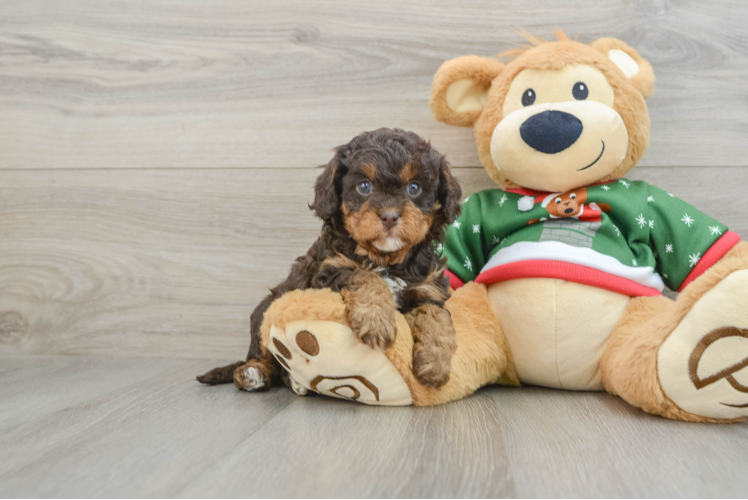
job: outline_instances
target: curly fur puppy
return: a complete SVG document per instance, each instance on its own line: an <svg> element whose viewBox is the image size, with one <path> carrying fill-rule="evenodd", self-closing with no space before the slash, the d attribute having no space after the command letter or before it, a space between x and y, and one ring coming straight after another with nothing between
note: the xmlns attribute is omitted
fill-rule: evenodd
<svg viewBox="0 0 748 500"><path fill-rule="evenodd" d="M316 181L314 202L310 207L323 222L322 234L305 255L296 259L287 278L272 290L251 314L251 341L247 360L215 369L196 379L203 383L213 385L233 381L238 388L250 391L267 390L281 379L297 393L306 393L305 389L298 386L270 353L263 354L260 345L260 327L265 312L273 301L292 289L328 288L341 293L346 304L352 329L361 340L373 348L385 350L394 342L396 333L395 314L397 309L406 314L414 336L413 372L423 385L441 387L449 380L451 355L456 347L450 313L442 307L449 295L449 285L444 273L446 261L435 254L435 246L443 241L446 226L459 215L461 190L444 157L416 134L397 129L383 128L356 136L349 144L336 148L336 154Z"/></svg>

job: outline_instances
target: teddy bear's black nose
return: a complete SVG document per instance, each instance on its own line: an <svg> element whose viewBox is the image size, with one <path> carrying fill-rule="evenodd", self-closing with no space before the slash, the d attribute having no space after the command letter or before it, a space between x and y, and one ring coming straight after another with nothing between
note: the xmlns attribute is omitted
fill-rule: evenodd
<svg viewBox="0 0 748 500"><path fill-rule="evenodd" d="M520 127L520 134L525 143L534 149L543 153L554 154L563 151L576 142L583 130L582 122L575 116L566 112L549 110L534 115L527 119Z"/></svg>

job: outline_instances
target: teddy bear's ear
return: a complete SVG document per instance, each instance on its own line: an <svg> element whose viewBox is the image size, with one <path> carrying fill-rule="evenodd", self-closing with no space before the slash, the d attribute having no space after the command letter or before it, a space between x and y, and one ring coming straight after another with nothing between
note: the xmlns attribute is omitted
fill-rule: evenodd
<svg viewBox="0 0 748 500"><path fill-rule="evenodd" d="M655 91L655 77L651 66L648 61L641 57L636 50L630 47L623 42L614 38L601 38L590 44L591 47L605 54L623 73L642 94L646 98L650 97Z"/></svg>
<svg viewBox="0 0 748 500"><path fill-rule="evenodd" d="M474 125L481 113L492 81L499 75L504 65L497 60L473 56L465 56L447 61L439 68L433 80L430 106L433 114L438 121L451 125L469 127Z"/></svg>

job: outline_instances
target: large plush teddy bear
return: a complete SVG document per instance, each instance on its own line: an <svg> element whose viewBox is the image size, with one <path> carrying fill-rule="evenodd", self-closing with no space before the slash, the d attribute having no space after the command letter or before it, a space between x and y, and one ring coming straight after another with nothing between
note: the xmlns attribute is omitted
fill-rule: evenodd
<svg viewBox="0 0 748 500"><path fill-rule="evenodd" d="M648 148L650 123L645 99L654 92L654 74L648 62L623 42L606 37L587 45L569 40L559 31L556 43L529 37L533 46L513 51L514 60L505 65L495 60L470 55L445 62L434 78L430 107L438 120L451 125L474 127L477 146L484 167L499 187L474 194L463 203L463 214L449 229L444 247L454 293L446 303L454 322L457 344L450 381L439 390L420 386L411 373L413 340L404 317L399 316L397 342L385 352L372 350L353 337L341 296L328 290L295 291L281 298L267 311L262 329L265 344L290 372L303 395L307 390L371 404L433 405L464 397L485 384L531 384L571 390L605 390L650 413L687 421L731 421L748 416L748 245L723 225L665 191L642 182L623 179ZM661 295L665 287L681 292L676 302Z"/></svg>

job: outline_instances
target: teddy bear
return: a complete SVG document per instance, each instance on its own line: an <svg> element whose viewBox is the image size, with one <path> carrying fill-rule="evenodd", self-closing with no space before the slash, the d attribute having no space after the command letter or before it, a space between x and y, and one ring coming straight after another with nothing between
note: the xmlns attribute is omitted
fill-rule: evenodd
<svg viewBox="0 0 748 500"><path fill-rule="evenodd" d="M368 404L429 406L459 399L488 384L528 384L567 390L606 391L651 414L684 421L733 422L748 416L748 244L725 226L674 195L649 184L624 178L648 149L650 122L645 99L653 94L656 80L650 64L622 41L606 37L585 45L557 31L555 42L526 35L531 45L505 53L510 62L470 55L444 62L434 77L430 106L436 119L451 126L473 127L480 160L496 186L472 195L462 203L462 214L447 230L446 241L434 250L446 256L452 293L445 305L452 315L456 345L449 382L439 389L421 386L411 373L413 340L406 318L398 314L396 342L384 352L369 348L354 338L341 296L329 290L294 291L278 299L267 312L262 326L263 344L286 367L304 395L309 391ZM675 301L661 294L665 287L681 292Z"/></svg>

